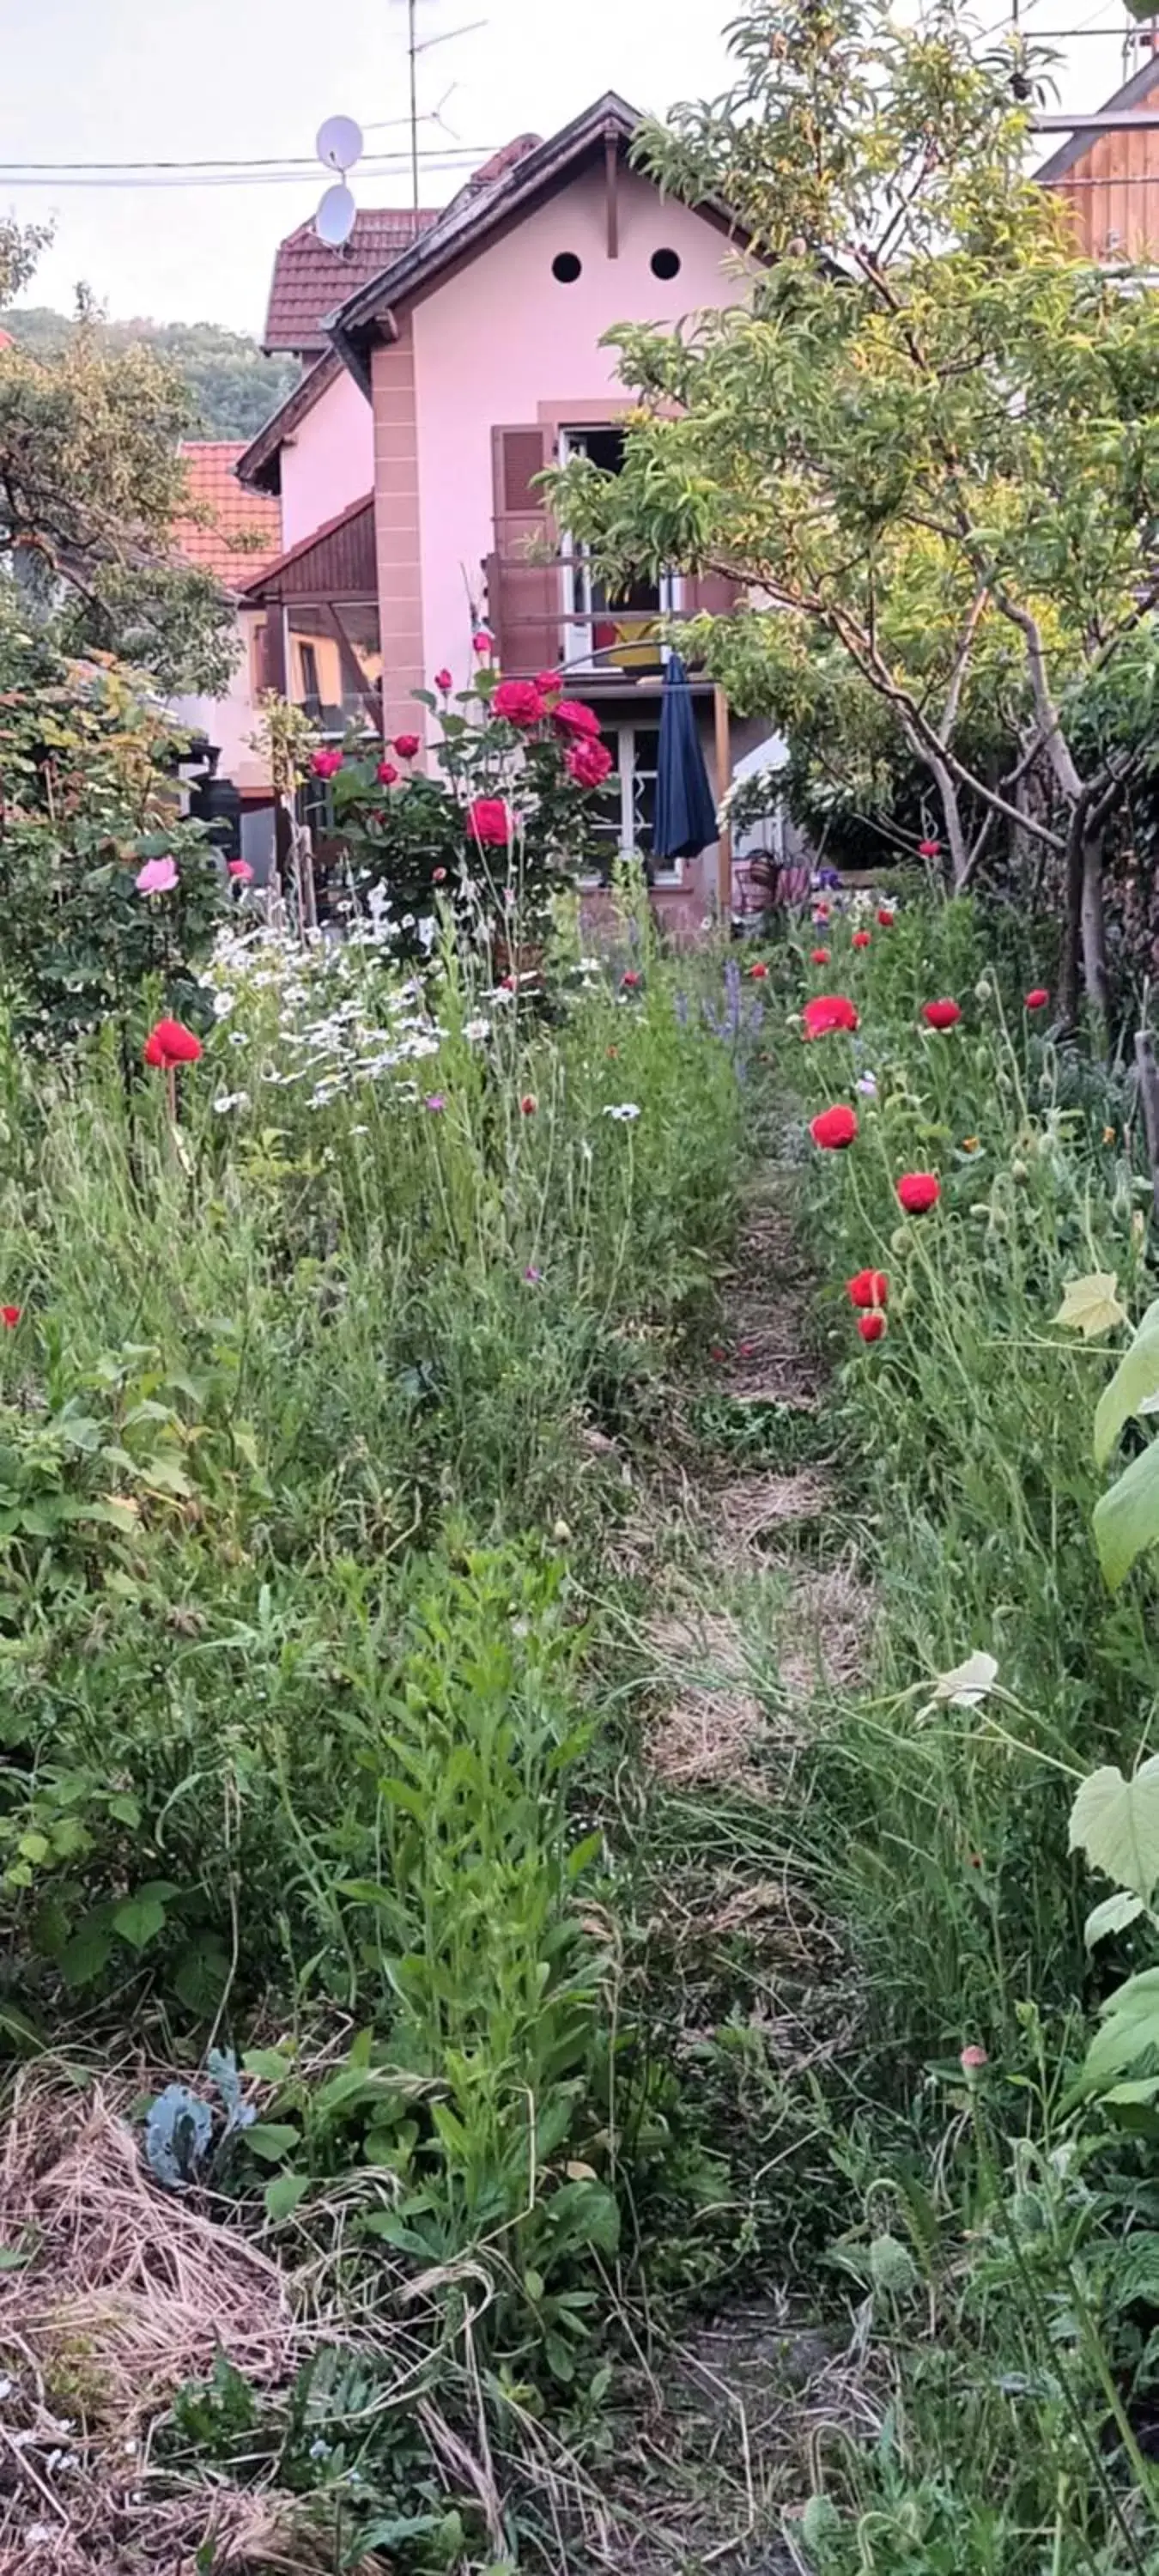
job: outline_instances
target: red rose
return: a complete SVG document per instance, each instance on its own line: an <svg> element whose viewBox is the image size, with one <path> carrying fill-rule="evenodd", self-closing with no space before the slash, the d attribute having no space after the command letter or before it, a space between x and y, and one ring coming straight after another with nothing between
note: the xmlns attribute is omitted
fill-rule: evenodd
<svg viewBox="0 0 1159 2576"><path fill-rule="evenodd" d="M757 960L750 967L748 971L751 978L757 980L763 980L767 978L769 970L765 962Z"/></svg>
<svg viewBox="0 0 1159 2576"><path fill-rule="evenodd" d="M0 1308L0 1321L7 1330L15 1330L21 1321L22 1309L15 1305L5 1305Z"/></svg>
<svg viewBox="0 0 1159 2576"><path fill-rule="evenodd" d="M860 1309L871 1309L884 1308L888 1301L888 1279L885 1273L866 1267L847 1281L847 1293L854 1307Z"/></svg>
<svg viewBox="0 0 1159 2576"><path fill-rule="evenodd" d="M394 738L393 747L400 759L409 761L414 759L420 749L420 741L418 735L407 733Z"/></svg>
<svg viewBox="0 0 1159 2576"><path fill-rule="evenodd" d="M940 1183L933 1174L920 1173L902 1175L896 1186L896 1194L903 1209L908 1213L924 1213L931 1209L940 1199Z"/></svg>
<svg viewBox="0 0 1159 2576"><path fill-rule="evenodd" d="M434 683L436 688L444 694L449 693L453 685L453 676L449 669L444 667L434 674Z"/></svg>
<svg viewBox="0 0 1159 2576"><path fill-rule="evenodd" d="M597 788L603 784L613 767L612 757L604 744L597 740L582 738L570 746L565 755L565 767L572 780L581 787L589 789Z"/></svg>
<svg viewBox="0 0 1159 2576"><path fill-rule="evenodd" d="M508 847L511 837L509 808L501 798L482 797L475 800L467 809L468 823L477 841L485 846Z"/></svg>
<svg viewBox="0 0 1159 2576"><path fill-rule="evenodd" d="M946 1030L958 1023L962 1016L959 1004L953 999L947 998L926 1003L922 1007L922 1017L930 1028L937 1030Z"/></svg>
<svg viewBox="0 0 1159 2576"><path fill-rule="evenodd" d="M1049 991L1045 988L1035 987L1025 997L1025 1008L1030 1011L1038 1011L1048 1006L1050 998Z"/></svg>
<svg viewBox="0 0 1159 2576"><path fill-rule="evenodd" d="M817 1146L824 1149L844 1149L853 1142L858 1132L858 1120L855 1112L846 1105L837 1105L821 1113L811 1121L810 1132Z"/></svg>
<svg viewBox="0 0 1159 2576"><path fill-rule="evenodd" d="M530 728L540 722L546 713L544 701L537 687L533 682L522 680L502 680L494 692L490 705L495 715L521 728Z"/></svg>
<svg viewBox="0 0 1159 2576"><path fill-rule="evenodd" d="M878 909L876 917L879 926L883 928L892 927L896 917L893 910L883 906Z"/></svg>
<svg viewBox="0 0 1159 2576"><path fill-rule="evenodd" d="M553 671L542 671L535 676L535 685L543 696L558 696L563 686L561 675Z"/></svg>
<svg viewBox="0 0 1159 2576"><path fill-rule="evenodd" d="M553 722L562 733L594 740L598 738L600 731L600 719L593 709L579 702L561 699L551 711Z"/></svg>
<svg viewBox="0 0 1159 2576"><path fill-rule="evenodd" d="M836 1031L855 1031L859 1024L858 1014L855 1007L846 996L816 996L806 1004L802 1015L806 1037L811 1040Z"/></svg>
<svg viewBox="0 0 1159 2576"><path fill-rule="evenodd" d="M862 1340L868 1344L877 1342L885 1334L887 1327L886 1316L882 1312L875 1310L860 1314L857 1320L857 1329Z"/></svg>
<svg viewBox="0 0 1159 2576"><path fill-rule="evenodd" d="M811 962L815 965L827 965L830 961L830 951L824 947L816 947L811 952Z"/></svg>
<svg viewBox="0 0 1159 2576"><path fill-rule="evenodd" d="M230 860L227 865L230 878L243 884L252 882L254 873L252 866L242 858Z"/></svg>
<svg viewBox="0 0 1159 2576"><path fill-rule="evenodd" d="M856 931L852 935L852 946L859 950L867 948L871 943L871 933L865 929Z"/></svg>
<svg viewBox="0 0 1159 2576"><path fill-rule="evenodd" d="M154 1025L145 1043L143 1054L146 1065L168 1070L180 1064L197 1062L202 1056L202 1044L194 1032L180 1022L170 1018L162 1018Z"/></svg>
<svg viewBox="0 0 1159 2576"><path fill-rule="evenodd" d="M376 774L378 782L386 786L392 785L397 782L400 774L394 763L385 759L378 764Z"/></svg>
<svg viewBox="0 0 1159 2576"><path fill-rule="evenodd" d="M319 749L312 755L310 764L311 772L318 779L329 780L343 767L343 752L338 749Z"/></svg>

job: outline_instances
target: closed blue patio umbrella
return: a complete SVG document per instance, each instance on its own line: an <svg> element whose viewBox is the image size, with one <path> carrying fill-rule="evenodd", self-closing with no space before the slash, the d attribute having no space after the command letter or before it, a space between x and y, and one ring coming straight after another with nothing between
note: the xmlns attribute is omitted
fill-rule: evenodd
<svg viewBox="0 0 1159 2576"><path fill-rule="evenodd" d="M653 853L658 861L697 856L718 839L715 803L697 728L693 698L685 666L675 650L669 656L664 677L657 763L658 768Z"/></svg>

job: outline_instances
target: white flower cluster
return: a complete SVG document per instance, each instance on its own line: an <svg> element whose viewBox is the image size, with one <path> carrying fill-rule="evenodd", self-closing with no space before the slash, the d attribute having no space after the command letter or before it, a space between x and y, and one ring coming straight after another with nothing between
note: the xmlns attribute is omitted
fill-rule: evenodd
<svg viewBox="0 0 1159 2576"><path fill-rule="evenodd" d="M398 982L382 952L385 942L370 922L365 936L333 941L316 934L304 945L285 933L264 927L245 933L223 932L206 972L218 1021L231 1020L229 1044L247 1050L250 1082L277 1088L302 1086L308 1107L323 1108L337 1097L437 1054L444 1034L426 1009L421 986L413 980ZM249 1106L249 1088L223 1089L213 1104L220 1115ZM416 1086L404 1076L397 1088L413 1098Z"/></svg>

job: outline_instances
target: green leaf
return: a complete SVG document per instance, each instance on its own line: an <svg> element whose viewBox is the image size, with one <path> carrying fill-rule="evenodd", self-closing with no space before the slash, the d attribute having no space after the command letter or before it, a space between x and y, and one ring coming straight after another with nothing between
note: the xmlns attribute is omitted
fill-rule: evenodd
<svg viewBox="0 0 1159 2576"><path fill-rule="evenodd" d="M1127 1782L1117 1766L1103 1766L1082 1783L1075 1798L1070 1817L1069 1850L1082 1850L1091 1866L1106 1873L1120 1890L1129 1891L1145 1905L1159 1876L1159 1755L1152 1755Z"/></svg>
<svg viewBox="0 0 1159 2576"><path fill-rule="evenodd" d="M1097 1465L1104 1466L1127 1420L1154 1396L1159 1395L1159 1299L1149 1306L1131 1343L1099 1401L1094 1420L1094 1454Z"/></svg>
<svg viewBox="0 0 1159 2576"><path fill-rule="evenodd" d="M158 1896L142 1890L135 1896L124 1901L113 1910L112 1923L114 1931L139 1952L164 1928L167 1918L165 1902Z"/></svg>
<svg viewBox="0 0 1159 2576"><path fill-rule="evenodd" d="M283 2173L273 2177L265 2187L264 2204L268 2218L276 2221L284 2219L293 2214L310 2187L310 2178L301 2174Z"/></svg>
<svg viewBox="0 0 1159 2576"><path fill-rule="evenodd" d="M103 1910L99 1916L90 1916L77 1930L60 1953L58 1963L62 1977L70 1987L79 1987L94 1982L107 1965L112 1950L112 1931L107 1914Z"/></svg>
<svg viewBox="0 0 1159 2576"><path fill-rule="evenodd" d="M1159 1442L1154 1442L1137 1457L1096 1505L1092 1520L1101 1569L1110 1590L1118 1589L1140 1552L1159 1541Z"/></svg>
<svg viewBox="0 0 1159 2576"><path fill-rule="evenodd" d="M258 2049L243 2053L242 2064L245 2072L252 2074L267 2082L280 2083L292 2072L293 2064L292 2058L275 2049Z"/></svg>
<svg viewBox="0 0 1159 2576"><path fill-rule="evenodd" d="M1124 1890L1119 1890L1094 1908L1088 1916L1084 1929L1084 1940L1088 1951L1109 1934L1125 1929L1146 1910L1143 1899Z"/></svg>
<svg viewBox="0 0 1159 2576"><path fill-rule="evenodd" d="M257 2123L245 2129L245 2141L250 2150L264 2161L275 2162L300 2145L300 2132L295 2123Z"/></svg>
<svg viewBox="0 0 1159 2576"><path fill-rule="evenodd" d="M1054 1318L1055 1323L1080 1332L1089 1340L1113 1329L1127 1320L1126 1310L1117 1299L1117 1274L1094 1272L1065 1283L1062 1305Z"/></svg>

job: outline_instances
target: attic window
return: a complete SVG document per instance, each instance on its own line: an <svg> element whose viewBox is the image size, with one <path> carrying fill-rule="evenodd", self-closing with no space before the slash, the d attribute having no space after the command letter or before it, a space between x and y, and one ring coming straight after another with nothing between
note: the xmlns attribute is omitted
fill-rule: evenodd
<svg viewBox="0 0 1159 2576"><path fill-rule="evenodd" d="M680 273L681 263L680 254L670 247L660 247L653 253L650 264L652 273L657 279L668 281L673 279Z"/></svg>
<svg viewBox="0 0 1159 2576"><path fill-rule="evenodd" d="M560 284L571 284L578 280L582 272L582 262L574 252L563 251L556 255L552 262L552 274Z"/></svg>

